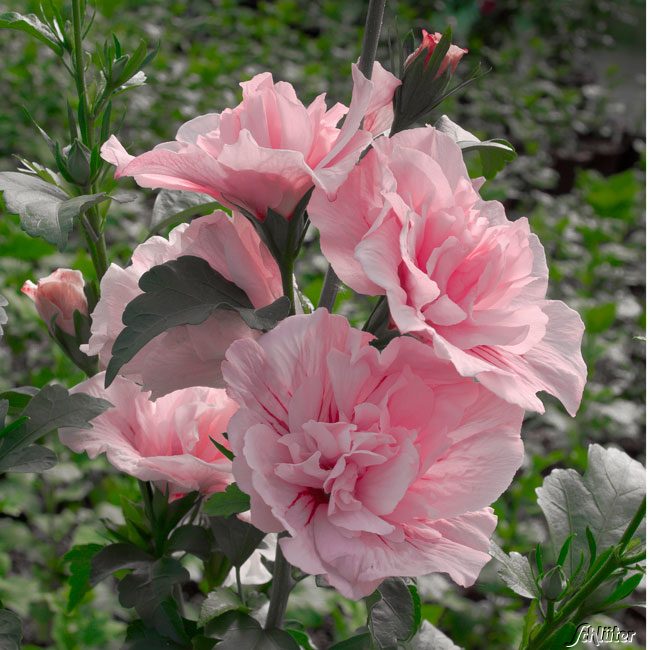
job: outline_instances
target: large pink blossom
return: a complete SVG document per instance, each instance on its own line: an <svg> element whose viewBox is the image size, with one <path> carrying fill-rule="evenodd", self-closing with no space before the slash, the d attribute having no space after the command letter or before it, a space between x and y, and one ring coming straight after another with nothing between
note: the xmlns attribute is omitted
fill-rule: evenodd
<svg viewBox="0 0 650 650"><path fill-rule="evenodd" d="M369 344L372 335L350 327L345 319L320 309L312 314L289 317L259 339L238 341L229 348L223 370L229 393L241 406L227 428L234 455L233 472L238 485L251 495L251 523L268 532L287 530L291 536L280 541L287 560L310 574L324 574L330 583L349 598L367 596L386 577L445 572L460 585L472 584L489 558L487 547L497 520L489 506L509 484L523 457L519 434L524 410L503 401L474 381L459 376L452 364L438 359L429 347L410 337L398 337L381 353Z"/></svg>
<svg viewBox="0 0 650 650"><path fill-rule="evenodd" d="M210 438L223 442L222 435L238 405L227 397L225 390L200 387L184 389L169 394L153 402L135 383L118 376L108 389L104 388L104 372L95 376L74 387L71 392L82 393L108 400L113 406L92 421L92 429L61 428L60 440L77 453L86 452L92 459L105 452L109 462L119 470L144 481L154 481L173 498L195 490L205 494L221 491L232 481L231 463L214 445Z"/></svg>
<svg viewBox="0 0 650 650"><path fill-rule="evenodd" d="M282 295L281 277L277 265L249 222L236 212L231 217L219 211L212 214L178 226L171 231L168 239L156 235L134 249L131 265L124 269L113 263L101 281L101 298L92 314L91 338L85 352L98 356L102 367L107 367L115 340L123 328L122 315L127 304L142 292L137 283L142 275L153 266L190 254L203 258L217 271L246 292L255 308L266 306ZM199 385L219 387L221 383L220 365L230 344L238 338L257 336L234 311L218 310L202 324L181 326L168 330L147 344L119 372L152 392L154 398L180 388Z"/></svg>
<svg viewBox="0 0 650 650"><path fill-rule="evenodd" d="M536 393L543 390L558 397L572 415L577 411L586 379L586 368L579 350L584 327L579 315L562 302L546 299L548 273L543 248L524 218L509 223L500 203L482 200L464 165L461 150L451 138L428 126L377 139L372 150L357 166L331 202L323 192L315 192L309 206L310 219L320 229L322 250L342 280L358 292L373 295L386 294L392 321L401 332L413 334L431 344L437 355L452 362L463 376L475 378L507 401L542 412L544 408Z"/></svg>
<svg viewBox="0 0 650 650"><path fill-rule="evenodd" d="M298 98L290 83L274 82L271 73L259 74L243 84L243 100L236 108L195 118L181 126L174 141L163 143L137 157L130 156L113 135L102 147L102 158L117 166L116 177L131 176L143 187L189 190L206 193L231 206L240 206L261 219L265 218L269 208L289 218L300 199L314 184L332 194L345 178L371 140L373 134L390 125L387 104L398 81L376 63L374 81L366 79L353 65L353 94L350 109L342 129L336 125L349 110L340 102L327 110L324 94L318 96L307 108ZM365 114L369 113L368 131L359 128Z"/></svg>
<svg viewBox="0 0 650 650"><path fill-rule="evenodd" d="M59 268L44 278L39 279L37 284L27 280L20 290L34 301L37 311L50 330L54 322L62 331L72 335L75 335L74 312L78 311L83 315L88 315L88 303L84 291L85 284L81 271L63 268Z"/></svg>

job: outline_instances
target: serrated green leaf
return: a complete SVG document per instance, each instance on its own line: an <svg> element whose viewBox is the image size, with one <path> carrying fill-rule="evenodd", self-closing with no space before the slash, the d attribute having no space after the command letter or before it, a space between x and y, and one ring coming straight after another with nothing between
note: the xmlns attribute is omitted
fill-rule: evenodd
<svg viewBox="0 0 650 650"><path fill-rule="evenodd" d="M62 251L65 246L69 235L79 214L93 205L109 199L108 195L102 193L70 197L58 187L47 182L38 176L19 172L0 172L0 188L8 211L19 215L22 229L33 237L40 237L55 245Z"/></svg>
<svg viewBox="0 0 650 650"><path fill-rule="evenodd" d="M245 562L259 545L266 534L250 524L240 520L235 515L227 518L219 517L210 517L210 523L218 548L235 567L240 566Z"/></svg>
<svg viewBox="0 0 650 650"><path fill-rule="evenodd" d="M172 553L178 551L183 551L194 555L202 559L206 559L210 556L212 543L212 537L208 531L201 526L195 525L183 525L173 531L167 543L167 552Z"/></svg>
<svg viewBox="0 0 650 650"><path fill-rule="evenodd" d="M203 626L209 621L229 611L238 611L245 612L249 611L235 594L229 588L217 588L210 592L202 604L198 621L199 626Z"/></svg>
<svg viewBox="0 0 650 650"><path fill-rule="evenodd" d="M9 470L11 466L8 457L15 452L32 444L41 437L50 432L63 427L86 428L91 428L91 421L112 405L107 401L81 393L71 394L64 388L58 385L49 385L40 390L31 400L21 415L28 418L22 425L0 439L0 472Z"/></svg>
<svg viewBox="0 0 650 650"><path fill-rule="evenodd" d="M527 598L535 598L537 593L537 588L530 564L527 558L516 552L506 554L497 544L492 541L490 547L490 554L498 563L497 573L509 588L517 594Z"/></svg>
<svg viewBox="0 0 650 650"><path fill-rule="evenodd" d="M152 562L143 563L119 582L118 587L119 602L124 607L135 608L140 617L144 619L150 619L157 618L158 608L170 596L175 585L189 581L190 577L188 572L177 559L164 557Z"/></svg>
<svg viewBox="0 0 650 650"><path fill-rule="evenodd" d="M134 569L147 567L154 561L153 557L141 549L131 544L123 543L115 543L103 548L92 558L90 575L89 579L92 587L112 575L116 571L124 569Z"/></svg>
<svg viewBox="0 0 650 650"><path fill-rule="evenodd" d="M92 558L101 550L102 546L98 544L89 544L74 547L64 555L64 561L69 563L70 577L68 578L69 592L67 608L68 612L72 611L82 600L86 593L91 590L90 578Z"/></svg>
<svg viewBox="0 0 650 650"><path fill-rule="evenodd" d="M206 502L204 506L204 512L211 516L227 517L250 510L250 496L240 490L238 486L234 483L227 486L225 492L213 494Z"/></svg>
<svg viewBox="0 0 650 650"><path fill-rule="evenodd" d="M282 318L288 314L290 301L284 296L261 310L256 310L245 292L211 267L205 259L192 256L182 256L177 259L153 267L141 276L139 285L143 292L128 304L123 315L124 328L117 338L112 349L113 355L106 370L106 386L110 385L122 366L151 340L168 329L182 325L199 325L217 310L232 310L238 313L249 327L262 330L270 329Z"/></svg>
<svg viewBox="0 0 650 650"><path fill-rule="evenodd" d="M16 473L20 473L41 472L51 468L57 463L57 456L53 451L41 445L36 444L32 444L14 451L6 455L1 462L6 471Z"/></svg>

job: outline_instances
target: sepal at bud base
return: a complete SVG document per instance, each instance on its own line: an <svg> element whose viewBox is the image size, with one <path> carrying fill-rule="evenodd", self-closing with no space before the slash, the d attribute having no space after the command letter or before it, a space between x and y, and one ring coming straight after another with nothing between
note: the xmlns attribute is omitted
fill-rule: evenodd
<svg viewBox="0 0 650 650"><path fill-rule="evenodd" d="M70 176L77 185L84 186L89 182L91 174L90 158L91 156L89 149L82 143L76 139L71 146L67 153L67 170Z"/></svg>
<svg viewBox="0 0 650 650"><path fill-rule="evenodd" d="M89 376L95 375L98 371L98 356L89 356L80 350L80 346L88 343L90 336L91 319L86 315L76 310L73 315L73 319L75 330L75 334L73 335L61 329L56 323L56 317L53 318L49 328L52 336L75 364Z"/></svg>
<svg viewBox="0 0 650 650"><path fill-rule="evenodd" d="M547 572L542 579L540 584L540 588L545 598L549 601L555 601L560 597L566 586L566 579L561 566L556 565Z"/></svg>

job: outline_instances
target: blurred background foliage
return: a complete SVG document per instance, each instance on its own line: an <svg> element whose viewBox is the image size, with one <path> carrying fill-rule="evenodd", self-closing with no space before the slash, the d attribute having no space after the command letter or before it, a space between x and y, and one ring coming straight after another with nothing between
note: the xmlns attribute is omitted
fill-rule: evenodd
<svg viewBox="0 0 650 650"><path fill-rule="evenodd" d="M528 417L525 426L526 462L510 489L495 506L500 518L497 539L505 549L528 553L544 535L534 491L554 466L585 470L587 443L615 444L644 462L644 171L645 167L644 4L641 0L391 0L385 35L453 26L455 42L471 50L458 71L467 74L479 60L492 70L441 110L477 136L508 138L520 157L481 191L485 197L503 200L512 219L527 215L546 248L551 278L550 293L580 311L587 327L583 350L590 371L582 410L572 419L550 398L545 415ZM358 56L366 3L362 0L280 0L274 3L251 0L95 0L97 12L89 43L100 45L113 32L132 50L140 37L160 44L160 51L148 69L148 85L124 97L117 109L123 114L122 141L134 154L172 137L180 123L200 113L219 111L240 101L238 82L266 69L294 84L305 103L326 90L329 102L350 100L349 63ZM106 586L99 586L72 614L67 612L66 564L62 556L74 544L98 541L102 518L119 519L121 498L135 497L133 482L110 471L102 460L92 461L59 448L61 464L40 476L14 475L4 480L0 500L0 598L25 620L26 647L75 650L119 648L127 615ZM0 290L9 300L10 320L0 352L0 389L22 385L42 386L54 378L73 386L82 376L50 341L29 300L18 293L23 281L44 276L60 265L78 268L90 275L91 264L78 239L64 253L21 232L16 217L0 212ZM49 151L21 108L26 106L43 129L64 141L65 98L74 91L49 51L21 33L0 32L0 169L16 169L14 155L51 166ZM425 616L465 649L517 648L524 613L523 602L503 586L489 564L477 585L466 591L452 586L443 576L420 580ZM301 586L291 599L289 616L309 628L321 648L348 635L365 620L365 607L314 587ZM132 248L146 237L154 194L140 189L136 201L112 208L107 234L112 260L126 264ZM299 270L306 294L316 302L324 263L313 234ZM644 614L637 606L616 613L621 628L635 630L643 648ZM344 290L336 307L354 320L362 319L368 304ZM36 11L38 3L28 0L4 0L0 11ZM380 60L388 66L387 38L380 49Z"/></svg>

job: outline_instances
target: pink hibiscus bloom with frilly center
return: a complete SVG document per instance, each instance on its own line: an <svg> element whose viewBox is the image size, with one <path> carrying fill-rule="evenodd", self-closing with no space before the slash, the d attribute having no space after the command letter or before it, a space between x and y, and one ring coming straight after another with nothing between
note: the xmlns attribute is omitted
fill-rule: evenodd
<svg viewBox="0 0 650 650"><path fill-rule="evenodd" d="M193 490L206 495L222 491L232 482L231 463L214 445L211 438L225 443L222 435L238 405L227 396L225 390L200 387L189 388L173 392L153 402L134 382L118 376L108 389L104 387L103 372L74 387L71 393L83 393L109 401L113 406L93 420L91 430L67 428L61 429L59 435L62 443L79 453L86 452L92 459L105 452L109 462L120 471L142 480L155 482L161 490L169 492L170 498L176 498Z"/></svg>
<svg viewBox="0 0 650 650"><path fill-rule="evenodd" d="M229 349L223 371L229 393L241 406L227 428L234 455L233 472L238 485L251 496L251 522L265 532L288 530L290 537L279 540L288 561L310 574L321 574L344 595L353 599L368 595L387 577L446 572L460 585L471 585L488 559L489 538L497 522L489 506L509 484L524 455L519 434L524 410L505 402L474 381L461 377L450 363L438 359L429 347L410 337L398 337L381 353L369 344L373 336L350 327L345 319L320 309L310 315L289 317L257 340L238 341Z"/></svg>
<svg viewBox="0 0 650 650"><path fill-rule="evenodd" d="M141 276L152 267L186 255L197 256L207 261L212 268L244 291L256 309L270 304L282 295L282 282L277 264L251 225L242 215L235 213L230 217L221 210L178 226L171 231L168 238L153 236L134 250L131 264L126 269L112 263L101 282L101 298L92 314L91 337L87 346L82 346L86 353L99 356L100 366L106 369L111 357L113 344L124 327L122 315L128 303L142 293L138 283ZM256 337L260 333L249 328L235 311L217 310L200 325L185 325L171 328L150 341L120 370L120 374L140 384L156 398L177 389L195 386L219 387L223 385L220 366L231 343L239 338Z"/></svg>
<svg viewBox="0 0 650 650"><path fill-rule="evenodd" d="M271 73L262 73L243 83L243 100L237 107L195 118L181 126L174 141L157 145L153 150L135 157L129 155L114 135L101 147L102 157L117 167L115 177L132 176L141 187L195 191L205 193L234 208L242 208L263 221L269 208L287 218L291 217L301 198L315 185L332 195L345 178L375 134L391 125L392 111L390 104L394 89L400 82L376 62L372 80L368 79L353 65L353 93L350 109L339 103L327 110L324 94L320 95L307 107L301 102L290 83L274 82ZM346 119L342 128L336 126L346 113ZM360 128L365 116L369 121L364 129Z"/></svg>
<svg viewBox="0 0 650 650"><path fill-rule="evenodd" d="M411 333L431 345L437 355L452 362L462 376L473 377L505 399L520 406L542 412L545 408L536 393L543 390L559 398L572 415L578 409L586 379L586 367L579 351L584 327L579 315L562 302L546 299L548 272L543 248L524 218L509 223L501 203L481 199L477 183L470 180L459 147L451 138L430 126L379 139L340 188L334 201L316 190L307 209L313 224L320 230L322 250L341 279L359 293L386 296L392 322L402 333Z"/></svg>

